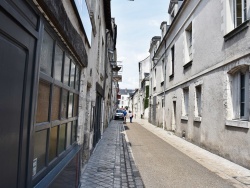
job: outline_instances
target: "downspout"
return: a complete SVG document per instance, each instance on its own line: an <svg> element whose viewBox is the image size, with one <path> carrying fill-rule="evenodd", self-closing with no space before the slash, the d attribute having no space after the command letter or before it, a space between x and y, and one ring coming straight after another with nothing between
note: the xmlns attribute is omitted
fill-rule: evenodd
<svg viewBox="0 0 250 188"><path fill-rule="evenodd" d="M165 107L166 106L165 102L166 104L165 99L166 85L166 67L165 69L167 61L166 60L166 53L165 53L164 64L164 68L163 66L164 72L164 87L163 102L164 102L163 107L163 130L165 130ZM166 52L166 39L165 41L165 50Z"/></svg>
<svg viewBox="0 0 250 188"><path fill-rule="evenodd" d="M105 61L104 76L103 90L103 94L102 109L102 113L101 128L101 137L102 139L104 128L104 124L105 108L105 98L106 82L107 77L106 74L107 66L108 62L107 53L107 38L109 37L107 37L110 32L110 31L106 29L106 34L105 39L106 37L105 43L106 41L105 46Z"/></svg>

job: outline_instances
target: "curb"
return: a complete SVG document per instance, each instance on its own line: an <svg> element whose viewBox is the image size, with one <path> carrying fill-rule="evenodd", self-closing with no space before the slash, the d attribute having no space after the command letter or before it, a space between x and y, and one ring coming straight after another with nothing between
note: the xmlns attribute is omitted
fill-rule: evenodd
<svg viewBox="0 0 250 188"><path fill-rule="evenodd" d="M124 134L122 136L123 145L124 155L125 163L126 167L127 175L129 186L130 187L144 188L145 186L143 182L139 171L137 167L136 166L133 155L132 150L130 146L130 143L128 139L124 125L123 123L123 130Z"/></svg>

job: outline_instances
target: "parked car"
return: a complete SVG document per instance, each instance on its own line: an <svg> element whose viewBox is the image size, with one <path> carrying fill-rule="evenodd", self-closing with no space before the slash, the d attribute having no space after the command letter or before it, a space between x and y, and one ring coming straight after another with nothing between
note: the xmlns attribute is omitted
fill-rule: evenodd
<svg viewBox="0 0 250 188"><path fill-rule="evenodd" d="M115 117L114 118L115 120L120 119L122 119L123 121L124 117L123 110L116 110Z"/></svg>

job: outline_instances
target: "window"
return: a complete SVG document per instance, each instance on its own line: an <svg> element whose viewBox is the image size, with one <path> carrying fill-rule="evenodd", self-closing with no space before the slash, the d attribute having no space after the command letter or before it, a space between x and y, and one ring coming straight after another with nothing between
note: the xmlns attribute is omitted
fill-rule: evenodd
<svg viewBox="0 0 250 188"><path fill-rule="evenodd" d="M164 73L165 75L165 68L164 70L165 66L165 63L163 58L162 63L162 69L161 67L162 73L162 77L161 81L164 81L165 77Z"/></svg>
<svg viewBox="0 0 250 188"><path fill-rule="evenodd" d="M229 8L226 9L226 21L227 25L226 32L228 33L233 30L239 26L247 20L247 0L227 0L229 1L225 1L225 6Z"/></svg>
<svg viewBox="0 0 250 188"><path fill-rule="evenodd" d="M75 145L77 132L78 107L80 78L80 66L74 62L71 56L64 51L54 38L45 30L43 38L40 60L40 72L37 102L35 130L34 142L33 169L33 177L36 178L42 173L38 173L42 171L48 172L49 168L48 167L58 160L59 155Z"/></svg>
<svg viewBox="0 0 250 188"><path fill-rule="evenodd" d="M171 49L171 67L170 72L171 70L170 75L170 79L173 78L174 74L174 70L175 58L175 49L174 45Z"/></svg>
<svg viewBox="0 0 250 188"><path fill-rule="evenodd" d="M188 88L183 88L183 105L182 116L188 116L188 112L189 100L189 88L187 87Z"/></svg>
<svg viewBox="0 0 250 188"><path fill-rule="evenodd" d="M241 65L230 71L229 72L231 75L231 90L232 98L231 96L232 101L233 113L233 118L231 119L249 120L249 113L248 111L249 107L248 103L249 85L249 66L247 65Z"/></svg>
<svg viewBox="0 0 250 188"><path fill-rule="evenodd" d="M202 103L201 99L202 93L202 89L201 85L199 85L195 87L195 117L201 117L201 107Z"/></svg>
<svg viewBox="0 0 250 188"><path fill-rule="evenodd" d="M186 58L188 63L191 59L192 61L192 53L193 55L192 47L193 43L192 42L192 23L187 27L186 32Z"/></svg>
<svg viewBox="0 0 250 188"><path fill-rule="evenodd" d="M234 25L235 29L237 27L245 21L246 21L247 7L246 9L247 3L246 5L246 0L233 0L233 11Z"/></svg>
<svg viewBox="0 0 250 188"><path fill-rule="evenodd" d="M158 82L156 80L157 76L156 78L157 72L156 67L154 70L154 87L156 87L156 83Z"/></svg>

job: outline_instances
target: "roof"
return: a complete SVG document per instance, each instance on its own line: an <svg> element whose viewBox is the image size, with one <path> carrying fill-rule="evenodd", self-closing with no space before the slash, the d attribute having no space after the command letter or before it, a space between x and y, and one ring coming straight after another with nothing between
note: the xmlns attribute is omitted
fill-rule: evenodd
<svg viewBox="0 0 250 188"><path fill-rule="evenodd" d="M120 89L119 94L122 95L129 95L129 93L132 93L136 90L132 89Z"/></svg>

